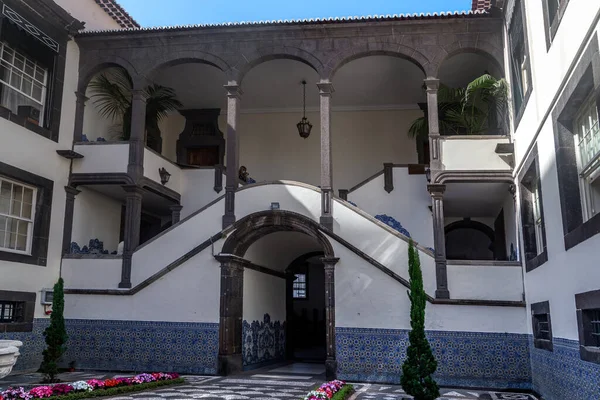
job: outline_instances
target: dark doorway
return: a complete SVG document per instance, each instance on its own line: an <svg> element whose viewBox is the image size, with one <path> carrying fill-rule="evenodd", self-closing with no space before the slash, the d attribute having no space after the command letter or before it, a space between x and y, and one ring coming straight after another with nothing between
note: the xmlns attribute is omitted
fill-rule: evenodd
<svg viewBox="0 0 600 400"><path fill-rule="evenodd" d="M219 150L218 146L205 146L203 147L191 148L187 150L187 162L189 165L200 166L213 166L219 163Z"/></svg>
<svg viewBox="0 0 600 400"><path fill-rule="evenodd" d="M288 285L287 321L288 327L286 339L287 343L287 355L288 359L307 362L324 362L326 358L325 302L325 280L324 267L319 258L323 257L322 253L310 253L295 260L287 270L293 277Z"/></svg>
<svg viewBox="0 0 600 400"><path fill-rule="evenodd" d="M494 260L494 256L495 234L493 229L482 223L466 218L463 220L452 223L445 227L446 256L448 260Z"/></svg>
<svg viewBox="0 0 600 400"><path fill-rule="evenodd" d="M494 254L495 260L507 260L506 241L505 227L504 218L504 210L502 209L499 214L495 221L494 226L495 237L494 250Z"/></svg>

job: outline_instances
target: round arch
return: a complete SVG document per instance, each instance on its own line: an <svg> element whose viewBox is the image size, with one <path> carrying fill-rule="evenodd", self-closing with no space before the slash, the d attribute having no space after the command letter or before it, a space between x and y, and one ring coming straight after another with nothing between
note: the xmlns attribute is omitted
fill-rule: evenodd
<svg viewBox="0 0 600 400"><path fill-rule="evenodd" d="M382 56L380 55L395 57L404 59L412 63L416 66L428 77L431 72L428 67L430 64L428 59L420 52L407 46L389 43L376 43L376 49L369 49L366 45L357 47L352 47L335 55L327 64L329 66L327 71L325 71L325 77L331 80L342 67L352 61L371 56Z"/></svg>
<svg viewBox="0 0 600 400"><path fill-rule="evenodd" d="M94 77L96 75L102 71L111 68L122 68L126 70L130 77L134 79L139 75L137 69L128 61L120 57L114 56L104 60L101 62L82 66L79 71L78 90L79 93L85 93L90 82Z"/></svg>
<svg viewBox="0 0 600 400"><path fill-rule="evenodd" d="M493 246L495 242L495 233L493 229L483 223L469 219L457 221L445 226L444 231L446 239L446 251L448 259L471 259L486 260L485 255L488 255L490 259L493 259ZM455 248L447 237L454 232L457 237L456 239L461 245L465 244L464 248L461 247ZM461 238L468 239L458 234L460 230L470 232L469 237L473 240L462 240ZM467 254L468 251L474 257L464 256L459 256L459 254ZM483 236L489 240L489 245L483 237ZM483 247L486 243L488 247ZM476 246L479 242L480 246Z"/></svg>
<svg viewBox="0 0 600 400"><path fill-rule="evenodd" d="M236 222L232 227L236 230L231 233L224 243L221 253L215 257L221 264L221 273L219 331L219 373L224 375L239 372L243 369L243 353L242 328L244 296L244 269L251 263L243 258L250 246L259 239L271 233L289 231L298 232L309 236L314 239L322 246L323 260L325 267L325 290L326 324L328 328L326 334L326 373L328 379L334 379L337 373L337 365L335 351L335 284L333 267L338 260L334 256L333 247L324 234L320 232L318 223L305 216L294 212L277 210L268 210L249 215Z"/></svg>
<svg viewBox="0 0 600 400"><path fill-rule="evenodd" d="M260 238L274 232L287 231L293 231L305 234L316 240L323 248L324 257L331 258L335 256L333 248L329 240L319 231L319 224L303 215L289 211L268 210L252 214L241 219L234 224L235 231L227 238L223 246L222 252L239 257L243 257L250 246Z"/></svg>
<svg viewBox="0 0 600 400"><path fill-rule="evenodd" d="M305 50L296 47L276 46L275 47L263 48L258 49L247 57L243 57L235 66L231 71L227 71L228 75L240 85L241 85L244 78L250 70L259 65L266 62L279 59L287 59L300 62L314 69L321 77L324 69L323 62L313 54Z"/></svg>
<svg viewBox="0 0 600 400"><path fill-rule="evenodd" d="M468 46L461 47L461 43L453 43L450 47L445 48L446 52L435 61L435 75L433 76L439 77L445 63L445 62L458 55L469 53L480 55L492 63L495 68L504 76L504 69L502 51L487 42L478 42L480 41L472 43Z"/></svg>
<svg viewBox="0 0 600 400"><path fill-rule="evenodd" d="M231 66L224 60L210 53L193 50L186 50L184 51L179 51L174 55L168 53L164 56L160 56L152 60L150 64L145 68L144 73L145 76L152 76L158 72L165 69L183 64L188 64L193 63L210 65L226 73L231 70ZM227 76L228 80L231 77Z"/></svg>

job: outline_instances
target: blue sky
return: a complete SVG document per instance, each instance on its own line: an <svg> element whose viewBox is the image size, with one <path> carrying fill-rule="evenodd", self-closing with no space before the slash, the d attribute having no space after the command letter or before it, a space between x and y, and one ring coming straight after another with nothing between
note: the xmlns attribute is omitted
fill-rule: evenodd
<svg viewBox="0 0 600 400"><path fill-rule="evenodd" d="M290 19L296 19L324 17L412 13L469 10L471 6L471 0L301 0L297 1L293 0L117 0L142 26L158 26L247 21Z"/></svg>

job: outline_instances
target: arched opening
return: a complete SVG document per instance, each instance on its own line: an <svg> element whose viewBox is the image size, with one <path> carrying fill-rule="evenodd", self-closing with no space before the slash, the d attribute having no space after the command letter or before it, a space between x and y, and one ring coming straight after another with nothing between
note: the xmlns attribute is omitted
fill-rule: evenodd
<svg viewBox="0 0 600 400"><path fill-rule="evenodd" d="M518 243L518 231L517 227L515 203L510 183L504 182L447 182L444 195L445 239L446 256L448 260L517 261L516 251Z"/></svg>
<svg viewBox="0 0 600 400"><path fill-rule="evenodd" d="M320 185L320 130L319 93L316 85L319 80L319 74L307 62L299 60L295 57L278 58L274 56L263 58L244 75L242 86L241 114L239 120L238 134L240 150L240 166L245 166L250 178L256 181L291 180L315 185ZM307 139L300 136L297 125L305 115L313 126ZM303 113L306 104L306 114Z"/></svg>
<svg viewBox="0 0 600 400"><path fill-rule="evenodd" d="M444 135L462 134L492 135L508 133L507 118L507 106L508 88L503 80L504 76L502 65L488 53L475 49L463 49L446 57L438 68L438 77L441 83L439 97L440 133ZM454 91L445 90L449 88L454 89L464 89L469 86L475 90L474 94L468 97ZM485 81L478 79L485 75L489 75L494 79ZM467 116L464 118L457 118L452 115L457 112ZM489 86L489 82L495 82L498 89ZM457 103L455 108L452 103Z"/></svg>
<svg viewBox="0 0 600 400"><path fill-rule="evenodd" d="M327 284L324 263L334 254L331 245L319 230L317 224L305 217L289 212L269 211L252 215L236 223L236 229L227 239L219 256L222 267L221 294L221 329L236 332L234 336L222 334L220 347L221 373L227 374L241 369L248 370L285 361L294 362L312 363L311 371L316 375L324 374L326 361L335 361L335 353L326 351L328 346L335 343L334 334L327 334L326 325L331 323L335 328L335 321L332 313L327 311L332 305L328 303L325 288ZM240 290L237 294L230 292L236 281ZM280 367L279 372L285 372L285 367ZM234 327L239 319L239 328Z"/></svg>
<svg viewBox="0 0 600 400"><path fill-rule="evenodd" d="M350 188L381 170L383 163L406 164L426 163L425 154L430 153L425 147L428 142L425 137L416 138L409 133L409 128L415 120L423 117L422 109L426 100L423 82L425 75L422 69L415 61L398 54L374 52L351 58L342 62L333 77L335 92L332 99L333 167L334 181L339 188Z"/></svg>
<svg viewBox="0 0 600 400"><path fill-rule="evenodd" d="M494 260L494 251L495 235L493 229L483 223L476 221L467 218L450 224L445 227L446 251L446 257L450 260Z"/></svg>

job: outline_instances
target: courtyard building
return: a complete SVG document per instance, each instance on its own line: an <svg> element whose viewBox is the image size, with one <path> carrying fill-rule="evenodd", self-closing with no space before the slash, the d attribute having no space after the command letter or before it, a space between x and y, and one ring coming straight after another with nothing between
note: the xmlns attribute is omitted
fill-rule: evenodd
<svg viewBox="0 0 600 400"><path fill-rule="evenodd" d="M52 286L61 275L65 281L65 315L69 339L63 364L81 370L178 372L187 374L230 375L292 360L323 365L327 376L358 382L399 383L410 327L408 248L412 240L419 253L427 297L426 330L439 365L435 378L444 387L532 390L547 399L600 399L600 270L597 265L600 225L600 132L598 116L600 86L599 3L587 0L474 0L472 11L143 28L114 0L0 0L0 312L0 338L24 341L16 370L35 370L39 366L52 302ZM506 106L493 106L477 131L448 128L447 88L463 88L484 75L510 88ZM425 134L413 134L417 119Z"/></svg>

